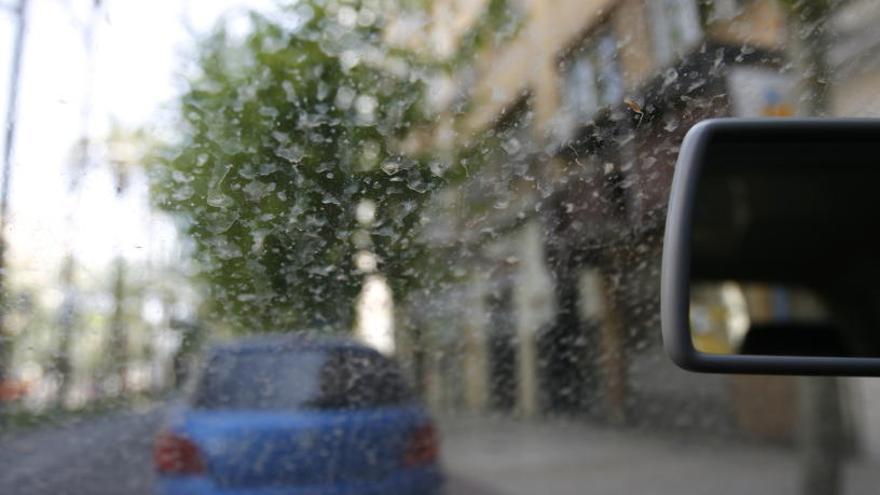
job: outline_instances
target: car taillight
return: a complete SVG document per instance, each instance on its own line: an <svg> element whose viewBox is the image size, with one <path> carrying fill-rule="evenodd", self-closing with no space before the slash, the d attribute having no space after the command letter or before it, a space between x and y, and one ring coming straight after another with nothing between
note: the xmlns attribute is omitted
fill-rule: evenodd
<svg viewBox="0 0 880 495"><path fill-rule="evenodd" d="M154 463L156 471L163 474L191 475L204 472L204 464L198 448L194 442L183 436L169 432L163 432L158 435L154 447Z"/></svg>
<svg viewBox="0 0 880 495"><path fill-rule="evenodd" d="M405 466L412 467L433 463L439 458L439 439L436 430L432 424L426 424L416 428L410 435L403 461Z"/></svg>

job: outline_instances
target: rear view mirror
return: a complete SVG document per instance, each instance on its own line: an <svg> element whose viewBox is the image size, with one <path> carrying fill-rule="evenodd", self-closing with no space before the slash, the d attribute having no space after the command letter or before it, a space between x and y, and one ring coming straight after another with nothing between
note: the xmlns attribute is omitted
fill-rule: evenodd
<svg viewBox="0 0 880 495"><path fill-rule="evenodd" d="M682 144L670 196L663 256L662 291L662 321L664 345L671 358L682 367L697 371L798 374L880 375L880 121L824 119L721 119L705 121L692 128Z"/></svg>

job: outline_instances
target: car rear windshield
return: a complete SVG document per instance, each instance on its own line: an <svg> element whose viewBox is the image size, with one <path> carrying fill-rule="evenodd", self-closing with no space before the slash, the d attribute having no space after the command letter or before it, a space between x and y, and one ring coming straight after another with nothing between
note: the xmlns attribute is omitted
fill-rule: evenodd
<svg viewBox="0 0 880 495"><path fill-rule="evenodd" d="M296 351L274 350L218 353L207 360L193 395L193 406L202 409L221 410L310 410L363 409L404 404L412 399L410 390L396 365L380 355L362 351L361 350L300 350Z"/></svg>

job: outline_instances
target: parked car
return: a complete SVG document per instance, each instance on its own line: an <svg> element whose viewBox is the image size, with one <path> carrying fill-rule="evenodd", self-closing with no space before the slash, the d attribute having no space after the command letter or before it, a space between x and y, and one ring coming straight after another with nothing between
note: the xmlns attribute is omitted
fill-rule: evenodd
<svg viewBox="0 0 880 495"><path fill-rule="evenodd" d="M172 409L155 442L154 455L158 494L439 494L443 483L437 432L427 411L418 403L394 361L369 348L351 341L296 335L252 339L213 347L206 352L183 402Z"/></svg>

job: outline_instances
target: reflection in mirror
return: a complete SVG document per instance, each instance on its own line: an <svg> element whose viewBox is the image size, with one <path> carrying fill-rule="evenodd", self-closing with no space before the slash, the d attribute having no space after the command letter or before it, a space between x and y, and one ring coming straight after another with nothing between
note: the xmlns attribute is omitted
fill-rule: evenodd
<svg viewBox="0 0 880 495"><path fill-rule="evenodd" d="M690 321L692 341L697 351L710 354L880 357L880 297L880 252L878 211L875 202L880 173L869 152L853 154L865 157L841 163L835 159L835 147L826 143L791 140L768 144L744 142L715 143L709 153L696 190L691 247ZM864 142L853 142L855 148L868 145Z"/></svg>
<svg viewBox="0 0 880 495"><path fill-rule="evenodd" d="M805 287L724 281L698 283L691 286L691 300L690 315L693 343L698 351L712 354L821 355L850 355L834 327L826 303L812 290Z"/></svg>

